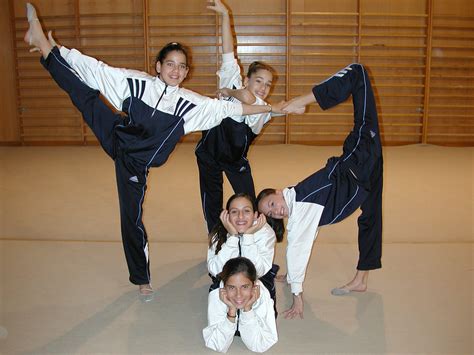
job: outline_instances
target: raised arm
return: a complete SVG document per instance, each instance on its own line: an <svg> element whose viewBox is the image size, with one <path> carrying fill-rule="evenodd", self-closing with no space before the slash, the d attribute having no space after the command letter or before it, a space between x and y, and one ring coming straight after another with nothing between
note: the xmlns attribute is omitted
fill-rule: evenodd
<svg viewBox="0 0 474 355"><path fill-rule="evenodd" d="M222 41L223 53L233 53L233 46L234 46L232 33L231 31L230 18L228 8L223 4L221 0L208 0L209 6L208 4L207 8L212 10L221 15L221 25Z"/></svg>

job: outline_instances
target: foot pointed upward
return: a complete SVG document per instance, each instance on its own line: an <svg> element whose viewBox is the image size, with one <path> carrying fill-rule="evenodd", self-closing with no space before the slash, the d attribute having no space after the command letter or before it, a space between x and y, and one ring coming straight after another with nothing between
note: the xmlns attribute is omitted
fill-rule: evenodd
<svg viewBox="0 0 474 355"><path fill-rule="evenodd" d="M24 41L34 48L30 48L30 52L39 51L42 53L44 58L46 58L51 50L53 46L48 40L45 35L42 28L41 24L37 16L36 10L31 3L27 3L26 6L27 12L27 16L29 27L24 37Z"/></svg>

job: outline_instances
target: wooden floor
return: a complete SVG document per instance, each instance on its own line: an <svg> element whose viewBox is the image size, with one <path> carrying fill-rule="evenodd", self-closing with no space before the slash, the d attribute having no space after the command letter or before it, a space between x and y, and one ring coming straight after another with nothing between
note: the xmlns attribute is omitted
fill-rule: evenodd
<svg viewBox="0 0 474 355"><path fill-rule="evenodd" d="M197 172L192 145L179 145L165 166L152 170L145 208L145 222L151 243L151 268L156 295L152 302L142 303L137 298L136 288L129 283L119 232L117 200L113 165L98 147L0 147L0 354L212 354L204 347L201 332L206 322L207 287L209 282L205 266L206 240L199 200ZM473 204L474 148L448 148L420 145L416 146L385 148L384 231L383 269L371 273L368 292L340 297L330 296L330 289L347 281L353 274L357 259L356 226L357 213L339 224L322 229L315 244L305 283L305 319L301 320L278 319L279 341L268 353L289 354L365 353L376 354L473 354L473 285L474 281ZM283 187L297 182L323 165L329 156L340 154L337 147L281 146L253 146L250 154L257 190L269 186ZM291 295L286 284L277 284L278 309L282 311L291 304ZM228 354L250 353L237 337ZM276 261L285 269L285 242L277 246ZM226 196L231 193L226 184Z"/></svg>

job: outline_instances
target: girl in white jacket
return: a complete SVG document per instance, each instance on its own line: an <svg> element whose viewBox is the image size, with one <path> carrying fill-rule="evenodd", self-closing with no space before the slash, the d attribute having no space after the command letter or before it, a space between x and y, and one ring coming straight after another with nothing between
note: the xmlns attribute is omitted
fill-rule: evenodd
<svg viewBox="0 0 474 355"><path fill-rule="evenodd" d="M210 288L211 291L219 286L220 281L219 274L222 270L224 265L229 259L241 256L248 258L255 266L257 274L257 278L266 286L274 302L276 302L276 296L274 283L274 279L279 267L273 263L275 243L281 240L281 236L277 237L274 231L266 222L266 218L262 213L259 217L254 200L250 195L242 193L232 195L227 202L226 209L221 212L219 221L209 235L209 247L207 255L207 260L208 270L213 282Z"/></svg>
<svg viewBox="0 0 474 355"><path fill-rule="evenodd" d="M169 43L157 55L156 69L159 74L155 77L143 72L111 67L96 59L85 55L76 50L53 46L54 42L50 36L50 42L45 36L34 7L27 3L27 12L29 27L24 39L33 49L41 52L43 65L62 89L67 92L74 103L108 155L113 159L115 164L120 207L122 239L131 282L139 287L139 294L149 300L152 293L149 259L148 237L143 222L143 204L147 187L149 168L163 166L182 136L190 132L209 129L217 125L226 117L238 117L272 111L272 107L264 105L247 105L209 98L179 87L188 74L189 66L186 49L178 43ZM100 100L99 91L116 109L128 114L124 116L116 114Z"/></svg>
<svg viewBox="0 0 474 355"><path fill-rule="evenodd" d="M222 280L219 288L209 293L208 304L208 326L202 330L206 347L225 354L233 341L235 332L239 331L242 340L249 350L256 352L265 352L278 341L275 319L273 309L273 303L268 291L257 278L257 273L254 265L248 258L238 257L227 261L220 275Z"/></svg>

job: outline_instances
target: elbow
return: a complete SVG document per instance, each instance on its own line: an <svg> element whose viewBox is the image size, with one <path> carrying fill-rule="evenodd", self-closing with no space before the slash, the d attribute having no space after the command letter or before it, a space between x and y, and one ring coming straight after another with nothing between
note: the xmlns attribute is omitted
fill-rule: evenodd
<svg viewBox="0 0 474 355"><path fill-rule="evenodd" d="M241 102L245 104L250 105L254 104L256 102L256 98L251 92L247 90L243 90L242 93Z"/></svg>

